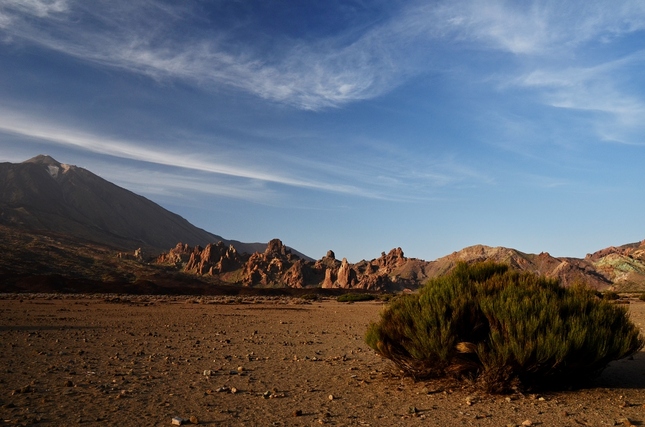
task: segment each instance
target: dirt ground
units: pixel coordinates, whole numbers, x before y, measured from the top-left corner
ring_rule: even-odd
[[[491,396],[435,383],[418,382],[398,377],[391,364],[371,351],[362,340],[369,321],[377,320],[383,304],[375,302],[344,304],[329,300],[307,303],[299,299],[276,298],[186,297],[126,297],[104,296],[0,295],[0,420],[6,425],[37,425],[171,426],[173,416],[211,426],[305,426],[326,424],[337,426],[506,426],[510,425],[579,426],[645,425],[645,352],[638,353],[633,359],[614,362],[589,389],[533,395]],[[633,299],[629,305],[632,318],[641,328],[645,323],[645,303]]]

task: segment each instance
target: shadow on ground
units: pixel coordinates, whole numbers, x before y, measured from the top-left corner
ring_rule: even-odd
[[[633,358],[622,359],[611,363],[603,372],[600,377],[593,382],[593,386],[609,388],[620,388],[645,389],[645,352],[641,351],[634,355]]]

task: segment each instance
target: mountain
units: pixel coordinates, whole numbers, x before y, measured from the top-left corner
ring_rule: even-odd
[[[61,163],[46,155],[40,155],[19,164],[0,163],[0,224],[32,232],[47,232],[60,233],[130,251],[140,247],[155,253],[161,252],[181,241],[193,245],[206,245],[212,242],[222,241],[227,244],[234,244],[238,251],[251,253],[264,250],[266,244],[255,243],[251,244],[227,240],[192,225],[186,220],[143,197],[109,182],[85,169]]]
[[[611,289],[624,292],[645,292],[645,241],[607,248],[589,254],[583,259],[552,256],[548,253],[530,254],[509,248],[474,245],[433,261],[405,257],[401,248],[393,249],[377,258],[352,264],[345,259],[338,260],[331,249],[321,260],[312,260],[275,239],[266,244],[229,241],[192,225],[183,218],[138,195],[115,185],[82,168],[60,163],[48,156],[41,155],[19,164],[0,163],[0,266],[0,292],[46,291],[67,292],[192,293],[234,292],[230,289],[317,289],[317,293],[357,289],[371,291],[389,291],[414,290],[430,279],[449,272],[459,262],[495,261],[508,264],[512,268],[558,279],[566,287],[580,282],[599,290]],[[142,255],[138,248],[160,255],[154,261]]]

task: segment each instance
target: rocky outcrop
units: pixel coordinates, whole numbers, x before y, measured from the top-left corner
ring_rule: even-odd
[[[338,268],[327,268],[322,286],[324,288],[341,288],[345,289],[356,288],[358,283],[356,271],[352,268],[345,257],[343,259]]]
[[[617,247],[610,247],[585,256],[585,261],[591,263],[596,271],[613,283],[613,289],[628,292],[642,292],[645,288],[645,240],[642,241]]]
[[[176,246],[166,253],[163,253],[158,256],[155,262],[158,264],[173,265],[177,267],[182,267],[188,261],[193,250],[188,244],[184,244],[180,242]]]
[[[200,275],[215,275],[230,272],[241,268],[245,260],[236,250],[232,245],[227,247],[221,241],[216,244],[209,244],[204,248],[197,246],[193,248],[186,244],[179,243],[167,253],[161,254],[156,261],[157,264],[173,265],[179,268],[183,271]]]
[[[260,286],[266,287],[273,286],[279,287],[284,286],[295,288],[301,288],[309,286],[319,286],[324,272],[321,266],[316,263],[304,260],[294,254],[278,239],[273,239],[268,244],[266,250],[262,253],[253,253],[243,267],[242,276],[242,284],[249,287]]]
[[[379,258],[368,261],[364,260],[356,264],[349,264],[345,258],[340,263],[331,264],[328,259],[325,264],[327,267],[322,287],[329,288],[358,289],[380,291],[391,291],[402,290],[409,287],[416,288],[425,282],[428,278],[423,269],[429,263],[416,259],[406,258],[401,248],[391,249],[387,255],[384,251]]]
[[[245,258],[239,255],[232,246],[227,248],[223,243],[210,244],[203,248],[199,246],[191,247],[181,243],[157,258],[157,264],[172,265],[186,272],[198,275],[215,275],[224,281],[230,280],[248,287],[285,287],[300,288],[313,287],[391,291],[417,287],[427,279],[427,275],[422,270],[426,263],[420,260],[406,258],[400,248],[393,249],[388,254],[382,253],[380,258],[355,264],[349,263],[347,259],[337,260],[333,251],[329,250],[324,257],[315,262],[303,259],[296,255],[278,239],[273,239],[268,244],[264,252],[257,252]],[[223,275],[235,271],[240,272],[233,275]]]
[[[556,279],[566,287],[580,282],[597,290],[613,289],[626,291],[645,290],[645,242],[610,248],[588,255],[585,259],[552,257],[549,253],[529,254],[503,247],[472,246],[430,262],[414,258],[407,258],[401,248],[396,248],[387,253],[383,252],[379,258],[351,264],[344,257],[340,262],[332,250],[317,261],[309,261],[296,255],[277,238],[268,243],[264,252],[257,252],[245,258],[238,255],[234,248],[225,246],[221,243],[203,248],[179,244],[166,254],[159,257],[158,262],[175,265],[188,272],[200,275],[219,275],[220,279],[250,287],[282,287],[303,288],[312,287],[390,291],[418,288],[432,278],[447,273],[460,262],[492,261],[506,264],[515,270],[531,272]],[[238,273],[225,277],[221,274],[233,271]]]
[[[144,262],[144,254],[142,249],[138,247],[133,253],[129,253],[121,252],[117,253],[117,258],[122,259],[132,260],[140,262]]]
[[[192,252],[188,261],[185,267],[185,271],[202,275],[206,274],[211,275],[224,273],[236,270],[240,268],[244,261],[232,245],[226,246],[221,241],[216,244],[208,244],[203,250],[199,251],[200,247],[195,247],[196,250]]]

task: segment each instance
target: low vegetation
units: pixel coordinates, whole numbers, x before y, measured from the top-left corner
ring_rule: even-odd
[[[616,292],[612,291],[607,291],[602,294],[602,298],[609,301],[614,301],[620,299],[620,295]]]
[[[351,302],[368,301],[375,300],[376,296],[371,294],[359,293],[347,293],[337,297],[337,302]]]
[[[490,392],[506,392],[514,390],[575,385],[599,372],[611,361],[631,355],[643,347],[644,341],[637,327],[629,321],[626,309],[599,298],[592,291],[581,286],[563,288],[555,281],[531,274],[512,271],[505,265],[487,262],[472,265],[460,264],[448,275],[432,280],[417,294],[398,297],[382,314],[379,322],[370,325],[366,334],[366,343],[381,355],[391,360],[408,375],[417,379],[450,377],[469,381]]]

